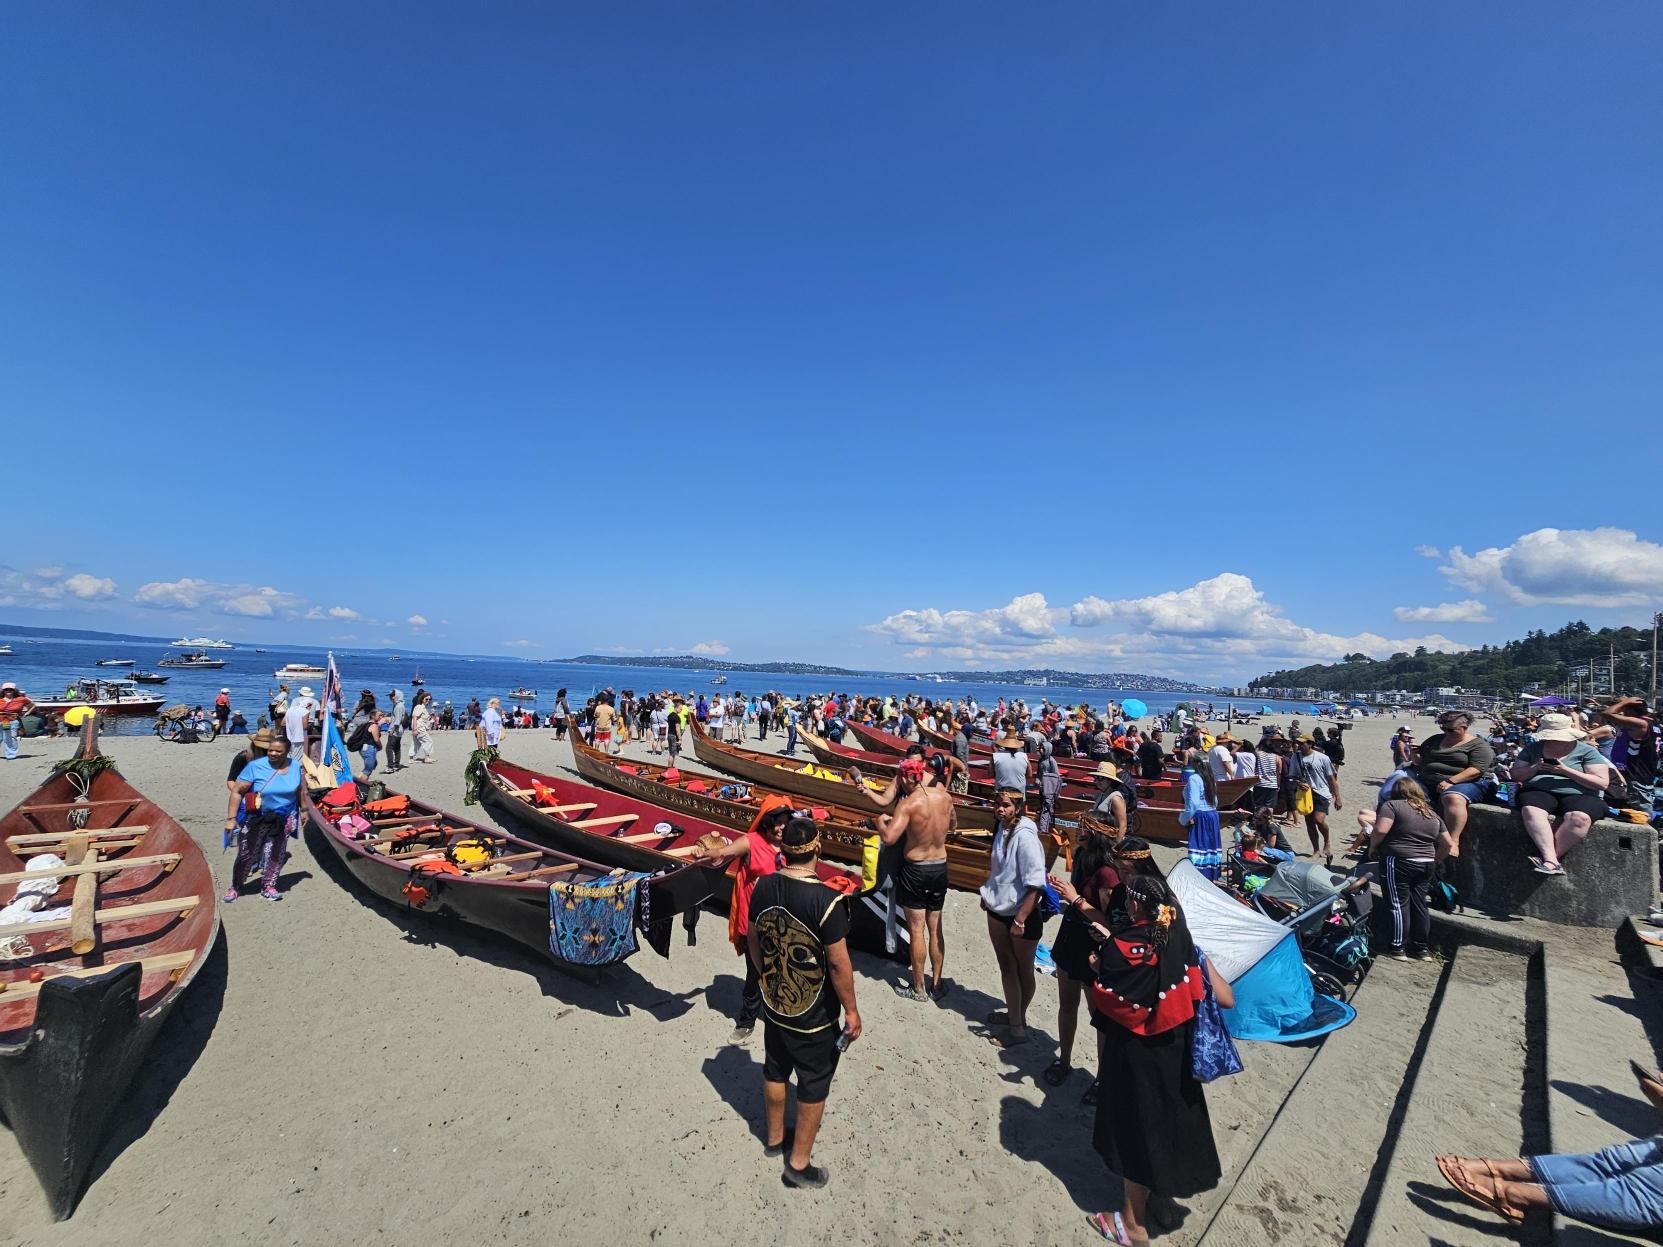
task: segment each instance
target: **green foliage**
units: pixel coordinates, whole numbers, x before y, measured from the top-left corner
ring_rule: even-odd
[[[1505,697],[1518,694],[1526,683],[1539,682],[1550,688],[1568,682],[1568,668],[1594,663],[1602,674],[1613,648],[1616,654],[1616,684],[1621,690],[1639,690],[1650,681],[1651,628],[1603,628],[1595,631],[1582,621],[1571,622],[1554,633],[1532,630],[1524,638],[1457,654],[1431,653],[1419,646],[1413,655],[1401,652],[1378,661],[1353,653],[1337,664],[1319,664],[1267,674],[1251,681],[1250,688],[1310,687],[1337,691],[1419,691],[1428,687],[1455,686]]]

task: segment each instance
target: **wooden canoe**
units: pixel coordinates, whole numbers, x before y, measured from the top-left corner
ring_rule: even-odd
[[[490,829],[408,796],[408,808],[398,813],[364,814],[374,833],[359,839],[345,834],[311,791],[302,798],[305,816],[349,873],[371,893],[393,904],[497,932],[547,957],[562,969],[593,980],[596,967],[573,965],[551,952],[549,884],[558,881],[594,884],[618,865],[560,851]],[[650,912],[655,919],[694,910],[713,894],[719,872],[693,866],[673,856],[664,856],[645,869],[655,877],[647,884]],[[619,832],[628,830],[618,795],[587,788],[571,794],[565,811],[583,827]],[[443,860],[446,850],[467,839],[486,844],[493,861],[479,869],[458,875],[421,871],[421,863]],[[626,816],[631,824],[641,817],[633,810]]]
[[[499,758],[488,764],[480,789],[481,800],[498,818],[540,841],[560,845],[581,845],[588,855],[626,869],[640,870],[684,868],[699,839],[710,835],[729,841],[739,832],[735,827],[554,776],[539,773]],[[859,870],[822,858],[816,870],[820,880],[851,896],[851,944],[871,952],[884,951],[884,908],[857,896],[861,882]],[[645,829],[631,824],[608,827],[583,827],[593,816],[582,807],[592,803],[599,807],[639,809]],[[710,899],[724,909],[731,906],[735,876],[729,869],[696,867],[710,881]],[[656,839],[643,839],[640,832],[662,825],[670,826],[674,835]]]
[[[816,769],[834,771],[839,778],[831,779],[804,771],[803,764],[782,757],[716,741],[695,724],[692,733],[695,754],[702,762],[755,784],[784,791],[826,804],[835,804],[870,813],[881,813],[885,808],[876,801],[871,789],[856,782],[847,765],[820,765]],[[952,796],[960,825],[966,828],[991,832],[995,823],[992,786],[984,783],[981,790]],[[1082,796],[1059,796],[1054,807],[1054,818],[1074,821],[1090,808],[1092,800]]]
[[[57,879],[44,908],[69,907],[63,919],[0,927],[0,939],[13,940],[17,959],[0,959],[0,1108],[43,1187],[54,1220],[71,1215],[112,1120],[125,1100],[167,1015],[190,986],[213,946],[219,922],[214,878],[200,847],[177,822],[110,768],[83,784],[78,776],[57,773],[0,820],[0,907],[15,901],[21,885]],[[47,868],[37,859],[46,852],[75,864]],[[95,736],[89,729],[82,748],[90,756]]]
[[[893,755],[903,754],[910,742],[898,736],[847,720],[849,730],[873,751]],[[1255,778],[1244,778],[1219,781],[1217,787],[1220,808],[1231,808],[1256,784]],[[1056,758],[1058,765],[1064,776],[1065,785],[1089,781],[1096,764],[1086,759]],[[1182,790],[1182,770],[1168,767],[1160,781],[1147,780],[1137,776],[1132,777],[1140,789],[1175,788],[1181,804]],[[991,743],[980,738],[970,738],[972,771],[985,764],[977,759],[989,759],[994,751]],[[928,747],[951,750],[951,737],[929,730],[918,724],[919,740]]]
[[[665,780],[666,766],[616,757],[588,746],[576,732],[568,734],[577,771],[590,782],[635,796],[659,806],[733,828],[748,829],[760,800],[780,790],[731,782],[718,777],[680,770],[674,780]],[[856,865],[862,862],[867,838],[875,833],[873,815],[844,806],[813,804],[809,810],[822,827],[823,856]],[[962,827],[948,841],[949,884],[956,889],[975,891],[987,880],[992,833]],[[1048,861],[1054,858],[1059,841],[1053,836],[1045,845]]]

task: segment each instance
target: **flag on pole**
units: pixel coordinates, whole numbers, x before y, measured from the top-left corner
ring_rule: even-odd
[[[342,709],[341,679],[331,650],[328,655],[326,678],[324,682],[322,702],[326,716],[340,714]]]

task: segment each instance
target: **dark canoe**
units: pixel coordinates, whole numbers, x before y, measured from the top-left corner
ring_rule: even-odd
[[[366,816],[379,834],[372,840],[355,840],[343,834],[310,791],[304,798],[305,817],[349,873],[370,892],[392,904],[500,933],[546,957],[563,970],[593,980],[597,967],[572,965],[550,951],[549,884],[556,881],[592,883],[611,872],[615,865],[556,850],[492,830],[410,797],[403,815]],[[641,869],[656,876],[647,883],[649,912],[655,919],[694,909],[711,895],[715,872],[692,867],[671,857]],[[486,842],[493,860],[482,869],[457,876],[416,871],[418,859],[434,857],[464,839]],[[619,827],[616,795],[585,788],[584,810],[573,812],[573,817],[611,819],[610,826]],[[409,893],[404,890],[414,877],[417,886]]]
[[[498,818],[540,841],[560,846],[580,847],[587,856],[628,869],[647,870],[682,865],[701,838],[713,835],[730,841],[739,829],[732,823],[714,821],[675,809],[530,770],[499,758],[488,764],[480,789],[480,799]],[[568,819],[589,817],[580,807],[601,796],[615,810],[639,812],[639,822],[648,826],[668,825],[675,834],[657,839],[630,839],[631,825],[584,828]],[[851,905],[852,943],[870,949],[883,948],[882,909],[862,898]],[[860,886],[859,872],[823,859],[816,870],[821,880],[854,897]],[[731,903],[735,876],[726,869],[694,868],[710,882],[710,899],[725,910]],[[539,804],[540,789],[552,797],[553,805]],[[752,807],[743,827],[747,828],[756,811]]]
[[[828,779],[799,769],[804,765],[777,755],[767,754],[716,741],[695,724],[692,733],[695,755],[708,765],[753,783],[824,803],[837,804],[868,813],[881,813],[886,807],[879,804],[869,788],[856,783],[847,763],[818,766],[818,770],[834,770],[840,778]],[[953,797],[959,824],[967,829],[992,832],[995,822],[992,784],[983,784],[981,790]],[[1059,796],[1053,808],[1056,819],[1075,820],[1091,807],[1092,801],[1081,796]]]
[[[590,747],[576,731],[569,733],[576,769],[591,782],[636,796],[660,806],[734,828],[746,829],[755,816],[757,802],[780,790],[756,785],[737,785],[721,778],[678,770],[675,780],[664,779],[666,767],[653,763],[615,757]],[[840,806],[810,806],[814,818],[821,823],[824,856],[859,866],[875,824],[871,814]],[[948,840],[949,885],[960,890],[977,890],[987,879],[992,833],[963,827]],[[1048,861],[1054,858],[1060,840],[1053,836],[1044,841]],[[722,789],[748,788],[748,800],[722,795]]]
[[[82,823],[97,854],[96,895],[81,887],[96,933],[91,951],[75,954],[70,920],[0,927],[0,938],[22,937],[34,951],[20,960],[0,960],[0,1109],[41,1183],[54,1220],[71,1215],[113,1119],[131,1093],[148,1049],[171,1009],[188,989],[215,941],[219,921],[214,880],[199,846],[170,816],[111,769],[97,774],[83,795],[67,776],[53,776],[0,821],[0,906],[14,901],[26,859],[43,852],[80,857],[68,844],[72,820]],[[47,907],[72,905],[78,878],[57,867],[61,882]]]

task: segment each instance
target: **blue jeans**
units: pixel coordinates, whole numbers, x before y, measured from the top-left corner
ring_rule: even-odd
[[[795,754],[796,750],[797,734],[797,726],[795,722],[790,722],[787,728],[787,737],[786,754]]]
[[[363,762],[363,773],[366,777],[373,773],[376,767],[378,759],[378,746],[371,744],[365,744],[360,752]]]
[[[18,744],[19,724],[14,722],[0,727],[0,740],[4,746],[4,757],[8,760],[16,758],[19,752]]]
[[[1580,1220],[1617,1229],[1654,1229],[1663,1224],[1663,1136],[1654,1136],[1609,1147],[1593,1154],[1529,1157],[1528,1164],[1558,1212]]]

